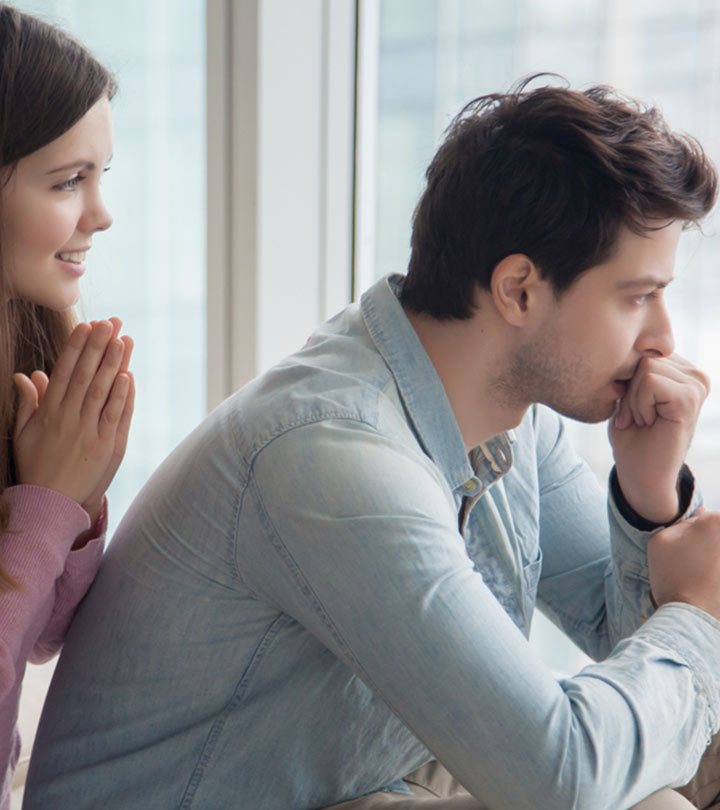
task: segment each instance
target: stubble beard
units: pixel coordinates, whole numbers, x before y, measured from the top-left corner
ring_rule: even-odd
[[[607,421],[614,411],[616,402],[609,396],[605,398],[590,390],[592,377],[591,370],[582,357],[568,358],[553,357],[540,346],[536,345],[517,352],[506,369],[496,378],[495,393],[502,407],[517,409],[540,403],[573,420],[592,424]]]

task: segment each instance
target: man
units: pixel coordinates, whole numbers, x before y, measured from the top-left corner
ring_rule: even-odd
[[[127,514],[69,636],[42,719],[26,795],[26,808],[261,810],[468,808],[626,808],[657,792],[647,807],[689,806],[677,793],[661,789],[688,782],[720,721],[720,529],[718,515],[696,513],[699,499],[684,459],[708,385],[705,376],[675,354],[664,298],[682,225],[697,222],[709,212],[716,196],[716,174],[697,143],[669,132],[659,115],[600,89],[521,88],[477,100],[460,113],[428,170],[427,187],[416,210],[409,273],[380,281],[354,305],[320,328],[305,347],[219,407],[160,467]],[[560,683],[537,659],[526,639],[536,603],[598,662]],[[566,441],[558,412],[585,421],[609,420],[616,462],[606,498]]]

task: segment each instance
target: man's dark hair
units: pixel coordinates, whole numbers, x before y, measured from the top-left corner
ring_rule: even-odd
[[[639,234],[648,234],[664,219],[696,224],[710,212],[716,197],[718,175],[696,139],[670,130],[659,112],[601,85],[581,92],[550,85],[528,91],[527,84],[539,77],[530,77],[509,93],[484,95],[468,103],[453,121],[426,174],[427,184],[414,213],[409,267],[400,298],[404,306],[440,319],[471,317],[474,284],[489,290],[493,270],[506,255],[527,254],[559,296],[585,271],[611,258],[622,225]]]

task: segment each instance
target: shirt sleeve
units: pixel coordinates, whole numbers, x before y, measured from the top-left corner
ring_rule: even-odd
[[[243,508],[253,509],[264,529],[263,536],[243,537],[243,566],[255,591],[296,619],[361,678],[474,796],[491,806],[535,809],[539,795],[547,807],[612,809],[629,806],[669,782],[678,784],[690,777],[711,731],[717,730],[718,683],[709,673],[720,671],[720,625],[702,612],[675,605],[664,606],[602,662],[561,683],[536,658],[526,639],[501,608],[466,554],[451,491],[429,459],[403,442],[393,442],[360,422],[336,420],[299,428],[273,440],[255,460]]]
[[[612,472],[607,492],[601,488],[589,467],[576,453],[567,438],[561,418],[547,409],[535,407],[533,423],[534,438],[536,442],[540,507],[540,543],[543,554],[542,574],[538,590],[538,605],[585,652],[596,660],[605,658],[620,640],[634,633],[654,611],[650,591],[646,549],[648,540],[661,526],[647,522],[631,510],[613,484]],[[692,514],[701,502],[691,472],[685,467],[681,479],[682,519]]]

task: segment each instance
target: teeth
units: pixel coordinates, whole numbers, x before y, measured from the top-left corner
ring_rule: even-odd
[[[87,254],[87,252],[68,252],[64,253],[59,253],[58,255],[61,260],[80,264],[84,262]]]

